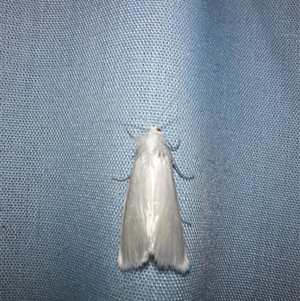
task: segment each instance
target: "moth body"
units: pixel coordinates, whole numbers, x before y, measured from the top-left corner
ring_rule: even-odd
[[[118,264],[121,269],[137,268],[147,261],[152,254],[159,267],[171,267],[185,273],[189,267],[189,262],[186,251],[177,194],[172,166],[173,162],[173,158],[167,141],[158,127],[152,126],[147,133],[135,138],[137,146],[135,158],[129,181],[124,203],[120,239],[120,245],[118,259]]]

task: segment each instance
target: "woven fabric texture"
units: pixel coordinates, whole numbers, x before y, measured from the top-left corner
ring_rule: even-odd
[[[0,4],[1,64],[0,103],[0,299],[4,301],[27,300],[255,300],[297,300],[300,295],[300,273],[299,120],[300,116],[299,81],[299,21],[300,9],[298,0],[258,1],[198,1],[149,0],[145,1],[49,1],[45,0],[11,1],[3,0]],[[170,270],[159,270],[152,260],[139,270],[123,272],[118,269],[117,257],[122,209],[127,183],[114,181],[112,177],[125,178],[130,172],[134,157],[134,144],[125,129],[138,136],[148,130],[150,124],[155,124],[164,110],[160,123],[165,136],[174,145],[181,139],[180,149],[172,153],[183,174],[196,176],[193,180],[184,180],[174,172],[182,217],[187,223],[183,224],[190,264],[190,271],[184,275]]]

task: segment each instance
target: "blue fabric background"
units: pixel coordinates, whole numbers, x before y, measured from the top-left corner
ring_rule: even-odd
[[[35,1],[0,1],[1,38],[0,165],[0,300],[11,300],[298,300],[300,293],[299,117],[299,21],[300,9],[298,1],[197,1]],[[159,271],[153,261],[138,271],[121,272],[116,264],[122,208],[127,183],[113,181],[111,177],[126,177],[130,172],[134,155],[134,145],[126,131],[127,127],[136,135],[146,131],[149,123],[154,123],[166,107],[161,123],[166,138],[174,145],[180,137],[182,144],[173,155],[183,173],[196,176],[188,182],[175,174],[182,216],[191,226],[183,225],[191,265],[189,273],[182,275],[173,271]]]

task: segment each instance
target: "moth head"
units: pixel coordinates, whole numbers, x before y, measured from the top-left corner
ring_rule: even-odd
[[[150,131],[153,133],[162,134],[162,131],[160,127],[156,126],[151,126]]]

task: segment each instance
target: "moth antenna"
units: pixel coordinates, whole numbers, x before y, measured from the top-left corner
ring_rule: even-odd
[[[140,114],[142,113],[134,113],[134,115],[141,118],[145,125],[146,124],[147,124],[149,129],[151,126],[149,122]],[[125,112],[129,115],[128,109],[125,109]],[[132,136],[134,135],[129,135]]]
[[[139,116],[145,124],[148,124],[148,128],[152,127],[151,126],[151,124],[139,113],[136,115]]]
[[[165,113],[166,111],[169,107],[170,104],[170,108],[172,106],[176,99],[175,100],[175,96],[179,93],[177,92],[172,98],[171,96],[171,100],[170,100],[165,108],[160,115],[157,121],[156,125],[158,126],[161,119]]]

